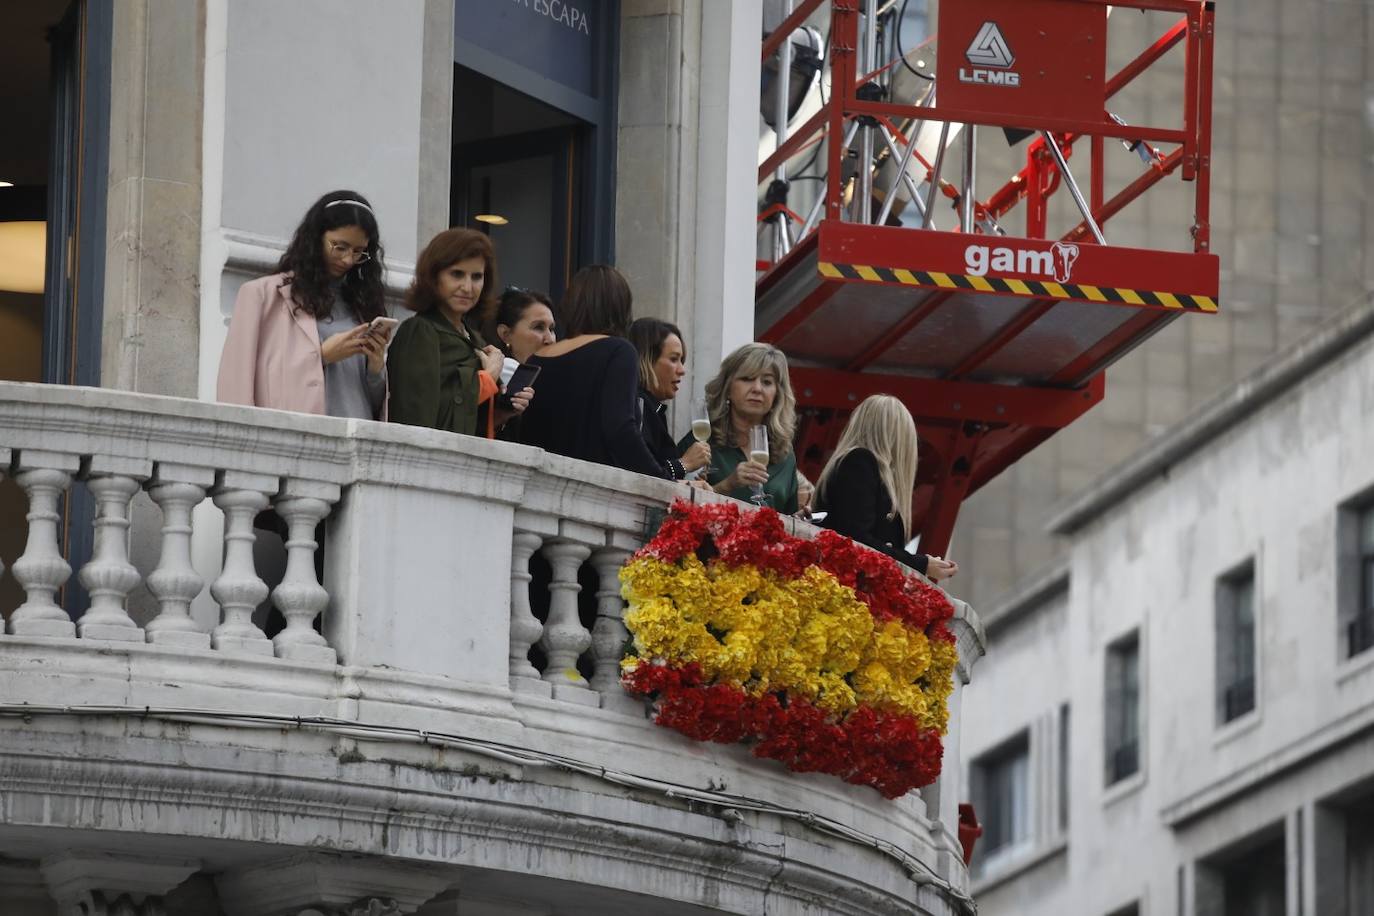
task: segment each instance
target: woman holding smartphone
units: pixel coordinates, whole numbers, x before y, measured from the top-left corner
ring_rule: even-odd
[[[523,412],[534,392],[528,388],[511,394],[510,407],[503,409],[496,404],[504,358],[500,350],[486,342],[477,330],[484,313],[491,308],[496,280],[495,254],[487,235],[471,229],[457,228],[441,232],[428,244],[418,259],[413,283],[407,293],[407,304],[417,315],[401,324],[390,350],[392,421],[493,439],[495,427],[510,415]]]
[[[640,318],[630,325],[629,338],[639,356],[639,373],[638,410],[642,438],[652,454],[667,469],[673,480],[685,480],[690,473],[710,464],[711,452],[709,443],[695,441],[681,453],[668,428],[666,416],[667,403],[676,397],[686,372],[687,357],[680,330],[673,323],[653,318]]]
[[[937,581],[953,576],[958,570],[957,564],[939,557],[910,553],[903,547],[911,538],[912,493],[917,469],[918,441],[914,421],[903,403],[891,395],[872,395],[860,403],[850,418],[836,448],[817,481],[817,511],[827,513],[822,525],[887,555]]]
[[[273,274],[245,283],[239,291],[230,321],[218,373],[217,398],[221,402],[362,419],[385,419],[387,387],[385,356],[386,343],[382,251],[376,218],[368,201],[355,191],[341,190],[322,195],[307,211]]]

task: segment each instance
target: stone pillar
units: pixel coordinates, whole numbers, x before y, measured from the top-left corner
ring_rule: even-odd
[[[1303,845],[1304,856],[1302,913],[1326,916],[1356,916],[1350,909],[1350,902],[1347,897],[1347,841],[1346,814],[1336,807],[1309,802],[1303,809],[1303,818],[1306,829]]]
[[[211,586],[211,593],[222,608],[223,620],[212,632],[212,645],[217,650],[258,655],[273,655],[273,646],[263,632],[252,620],[253,611],[268,596],[268,588],[255,571],[252,549],[256,537],[253,530],[253,518],[268,505],[268,495],[276,492],[278,484],[275,478],[227,471],[220,475],[213,502],[225,513],[224,562],[222,573]]]
[[[97,502],[93,555],[80,571],[79,578],[90,597],[90,607],[77,622],[78,632],[84,638],[144,642],[144,632],[129,616],[127,606],[129,592],[141,581],[139,573],[129,560],[130,507],[134,495],[139,491],[142,482],[152,474],[151,461],[117,461],[97,455],[92,458],[87,473],[87,486]]]
[[[58,854],[44,859],[41,864],[41,872],[61,916],[165,916],[161,898],[200,869],[200,861],[191,859],[155,858],[92,851],[79,851]]]
[[[600,694],[602,707],[632,714],[642,714],[645,708],[643,702],[626,694],[620,685],[620,663],[629,634],[623,622],[624,602],[621,596],[619,573],[632,551],[618,547],[607,547],[595,551],[592,556],[592,563],[598,574],[599,586],[597,593],[597,616],[592,632],[592,649],[595,667],[591,685]]]
[[[315,557],[318,546],[314,536],[317,526],[329,514],[330,506],[338,501],[340,493],[339,485],[287,480],[283,488],[283,497],[274,506],[289,528],[285,546],[288,556],[285,578],[272,593],[273,602],[286,620],[286,628],[273,639],[278,657],[329,664],[336,662],[336,653],[312,626],[314,620],[328,605],[329,595],[316,578]]]
[[[231,870],[215,878],[222,908],[227,916],[404,916],[415,913],[425,903],[457,880],[437,869],[386,860],[351,855],[303,854],[271,864]]]
[[[753,338],[753,318],[762,0],[626,0],[622,3],[616,233],[616,259],[635,287],[637,312],[672,319],[684,330],[693,365],[715,367],[723,355]],[[700,390],[704,377],[689,381],[692,391]]]
[[[529,562],[544,540],[539,534],[517,530],[513,537],[512,556],[510,615],[511,625],[509,664],[511,689],[516,692],[550,696],[551,689],[528,659],[528,651],[543,634],[543,624],[532,614],[529,589],[532,577],[529,571]]]
[[[590,555],[591,547],[571,540],[559,540],[543,547],[543,553],[552,568],[549,615],[539,644],[546,654],[548,660],[543,676],[545,681],[551,684],[554,698],[595,706],[599,700],[577,668],[578,658],[591,644],[591,636],[581,623],[578,612],[578,598],[581,588],[578,582],[578,572],[581,565]]]
[[[202,173],[202,110],[205,40],[201,4],[169,0],[124,0],[113,5],[112,80],[101,376],[104,387],[192,398],[197,395]]]
[[[148,641],[155,644],[183,646],[189,648],[210,648],[210,635],[199,628],[190,616],[190,605],[204,587],[204,581],[194,568],[191,554],[193,509],[205,499],[206,489],[214,484],[214,470],[159,464],[148,486],[149,495],[162,511],[161,544],[157,568],[148,576],[148,587],[159,603],[158,616],[147,624],[146,633]]]
[[[26,593],[26,601],[9,617],[8,632],[17,635],[48,636],[75,636],[75,627],[66,613],[54,600],[56,593],[71,575],[71,567],[62,556],[57,535],[59,498],[66,492],[79,465],[77,456],[27,450],[21,453],[15,479],[29,499],[28,537],[23,555],[14,562],[12,573]]]

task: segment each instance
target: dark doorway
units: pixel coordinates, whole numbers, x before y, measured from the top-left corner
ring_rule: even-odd
[[[587,217],[586,138],[591,128],[582,121],[467,68],[455,64],[453,173],[450,225],[478,227],[490,235],[498,251],[501,283],[548,292],[557,301],[573,271],[592,257],[583,229]]]
[[[25,261],[28,268],[0,277],[0,380],[99,386],[108,154],[112,5],[88,0],[31,0],[6,11],[5,27],[0,30],[0,109],[6,113],[6,141],[0,148],[0,255],[7,268]],[[92,505],[83,485],[76,484],[64,502],[64,554],[75,571],[90,555]],[[0,483],[0,558],[8,567],[23,549],[27,500],[9,477]],[[0,607],[7,611],[22,603],[22,593],[11,577],[0,579]],[[61,597],[70,611],[81,611],[87,596],[73,575]],[[20,227],[28,227],[32,251],[7,248],[21,239]]]

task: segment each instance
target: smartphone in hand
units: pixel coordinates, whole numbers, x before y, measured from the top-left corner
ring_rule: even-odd
[[[540,372],[540,367],[526,364],[519,364],[506,384],[504,392],[498,395],[496,399],[496,406],[509,409],[511,405],[511,395],[531,386]]]
[[[400,323],[398,319],[383,316],[379,316],[371,321],[367,332],[369,336],[381,337],[388,346],[396,328]]]

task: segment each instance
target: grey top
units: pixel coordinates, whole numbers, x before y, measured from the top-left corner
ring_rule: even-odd
[[[374,420],[380,415],[385,393],[385,368],[382,374],[374,375],[368,372],[366,355],[358,354],[324,366],[326,413],[331,416]],[[354,328],[358,323],[351,308],[342,298],[338,287],[334,286],[335,295],[332,311],[328,319],[316,319],[320,342],[333,335]]]

